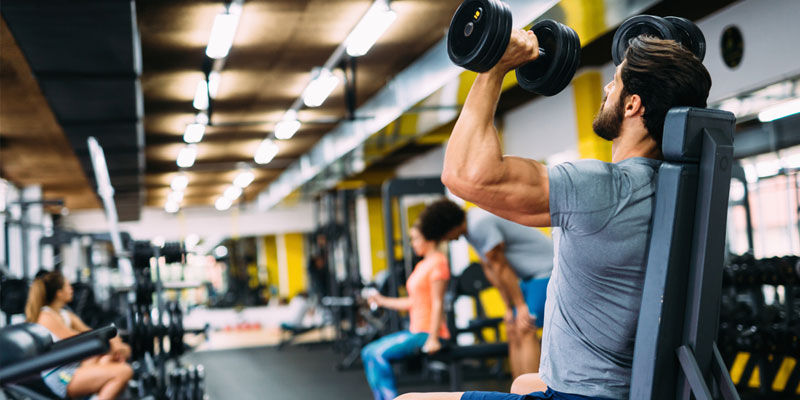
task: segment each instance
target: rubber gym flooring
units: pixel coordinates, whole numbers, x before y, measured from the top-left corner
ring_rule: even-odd
[[[300,347],[291,347],[279,350],[274,346],[225,350],[205,351],[188,354],[183,361],[204,365],[206,376],[206,392],[211,400],[236,399],[242,400],[283,399],[324,399],[328,400],[345,399],[372,399],[362,368],[358,368],[339,372],[334,367],[340,357],[328,347],[315,347],[311,349]],[[413,391],[447,391],[447,384],[408,382],[401,380],[398,389],[401,393]],[[480,390],[508,390],[511,381],[500,382],[493,380],[467,383],[465,389]]]

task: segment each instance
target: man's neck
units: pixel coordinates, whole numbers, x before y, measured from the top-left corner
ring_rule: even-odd
[[[630,158],[639,157],[661,159],[661,153],[658,148],[656,141],[644,131],[634,131],[632,132],[622,132],[619,137],[613,140],[612,145],[612,162],[616,163]]]

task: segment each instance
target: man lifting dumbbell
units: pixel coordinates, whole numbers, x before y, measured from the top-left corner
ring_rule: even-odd
[[[685,37],[675,27],[662,34],[656,32],[670,22],[656,18],[658,26],[643,20],[637,21],[638,29],[618,30],[613,45],[624,49],[613,79],[604,87],[605,97],[592,127],[598,135],[612,142],[612,163],[584,160],[547,167],[533,160],[503,155],[493,120],[503,78],[507,72],[539,57],[537,38],[532,32],[513,31],[502,57],[490,70],[477,76],[447,146],[442,180],[454,194],[504,218],[530,226],[553,226],[556,260],[548,288],[540,373],[524,375],[514,382],[512,393],[438,393],[405,395],[401,399],[520,399],[524,398],[571,399],[628,398],[636,328],[641,300],[649,228],[654,203],[655,177],[661,161],[661,143],[665,117],[669,109],[679,106],[705,107],[711,83],[710,75],[690,46],[678,43]]]

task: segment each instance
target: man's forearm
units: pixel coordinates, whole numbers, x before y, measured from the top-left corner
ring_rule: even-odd
[[[481,182],[491,182],[498,179],[503,175],[502,167],[503,157],[501,146],[494,124],[494,119],[497,103],[500,95],[503,76],[494,70],[487,73],[479,74],[474,83],[452,133],[447,146],[442,178],[445,182],[457,187],[460,181]]]
[[[518,307],[526,305],[526,303],[519,284],[519,279],[514,271],[507,265],[500,269],[500,278],[510,299],[511,303],[514,307]]]
[[[504,281],[503,280],[499,270],[495,266],[487,263],[484,267],[484,272],[487,279],[495,288],[497,288],[503,301],[508,309],[512,308],[514,305],[513,298],[509,295],[509,291]]]

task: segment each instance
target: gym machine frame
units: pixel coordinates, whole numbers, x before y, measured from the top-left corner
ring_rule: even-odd
[[[634,352],[630,399],[688,399],[708,400],[721,397],[727,400],[739,399],[716,344],[721,296],[728,199],[733,161],[733,134],[735,119],[730,112],[682,107],[670,110],[665,121],[663,151],[665,160],[659,170],[646,273]]]

